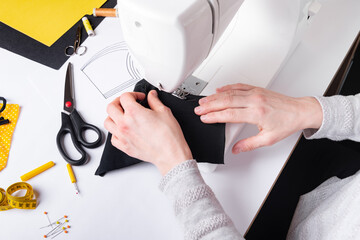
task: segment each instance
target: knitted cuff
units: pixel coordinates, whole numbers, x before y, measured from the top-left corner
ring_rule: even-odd
[[[333,140],[342,140],[351,133],[353,128],[354,122],[354,114],[351,103],[349,101],[345,96],[338,96],[326,97],[315,97],[319,102],[322,108],[323,114],[323,119],[321,127],[318,130],[314,129],[306,129],[303,131],[305,138],[310,139],[329,138]]]
[[[162,192],[164,192],[169,182],[175,177],[181,173],[187,170],[192,169],[198,169],[197,164],[197,162],[193,159],[192,159],[181,163],[172,169],[162,178],[160,182],[159,187]]]

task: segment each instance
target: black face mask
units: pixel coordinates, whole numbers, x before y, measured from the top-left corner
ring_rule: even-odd
[[[204,96],[187,95],[185,100],[181,99],[166,92],[160,91],[145,80],[142,80],[137,83],[134,89],[135,92],[142,92],[146,94],[152,90],[157,90],[159,98],[163,104],[170,108],[174,116],[177,120],[182,129],[185,138],[191,150],[193,157],[199,162],[204,162],[220,164],[224,164],[225,132],[225,124],[215,123],[217,124],[206,124],[202,123],[199,116],[194,113],[194,108],[198,105],[198,101]],[[109,132],[100,164],[95,174],[96,175],[104,176],[109,171],[126,167],[142,162],[141,160],[129,156],[120,150],[114,147],[111,143],[111,139],[112,135]],[[139,103],[143,106],[149,108],[146,98],[145,100]]]

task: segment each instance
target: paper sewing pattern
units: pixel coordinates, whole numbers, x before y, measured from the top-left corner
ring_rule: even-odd
[[[18,31],[40,42],[49,47],[55,42],[86,14],[92,14],[93,8],[98,8],[104,4],[107,0],[79,0],[75,1],[71,0],[33,0],[29,1],[17,0],[3,0],[0,4],[0,21]]]
[[[121,91],[133,85],[137,82],[142,79],[141,74],[135,66],[131,56],[128,50],[126,43],[122,41],[111,45],[101,50],[89,59],[81,68],[81,70],[98,90],[102,94],[104,98],[108,98]],[[104,76],[104,72],[106,72],[106,79]]]

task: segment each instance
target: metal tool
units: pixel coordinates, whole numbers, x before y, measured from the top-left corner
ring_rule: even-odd
[[[65,49],[65,55],[67,56],[71,56],[75,54],[78,55],[82,56],[86,52],[87,48],[84,46],[80,46],[81,42],[81,28],[80,24],[77,28],[76,35],[75,39],[74,44],[73,46],[67,46]]]
[[[67,69],[65,84],[64,103],[64,111],[68,112],[69,114],[62,112],[62,125],[57,135],[56,142],[57,140],[57,146],[63,158],[69,163],[76,166],[85,164],[87,161],[87,155],[81,146],[81,145],[87,148],[95,148],[101,145],[102,141],[102,134],[99,128],[93,125],[89,124],[84,121],[76,110],[73,97],[73,89],[72,85],[73,81],[73,74],[72,65],[70,62]],[[77,151],[81,154],[81,158],[77,160],[70,157],[65,150],[63,144],[63,140],[66,134],[70,134],[71,136],[72,142]],[[84,139],[84,134],[86,130],[94,131],[97,135],[97,139],[93,142],[89,142]]]

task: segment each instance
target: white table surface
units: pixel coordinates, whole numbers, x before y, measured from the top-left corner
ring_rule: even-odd
[[[28,181],[37,192],[39,204],[36,210],[23,210],[15,209],[0,213],[0,226],[2,239],[41,239],[47,231],[39,228],[49,223],[43,212],[47,211],[52,222],[65,214],[69,216],[71,228],[68,235],[58,235],[58,239],[182,239],[182,232],[176,221],[171,207],[167,199],[158,189],[158,184],[161,177],[156,168],[150,164],[143,163],[124,169],[111,172],[102,177],[93,175],[99,164],[104,145],[97,149],[85,150],[92,156],[88,164],[74,168],[81,194],[77,196],[69,179],[65,162],[57,151],[55,138],[61,123],[60,119],[66,64],[59,70],[54,70],[0,48],[0,95],[6,97],[9,103],[18,103],[21,107],[20,116],[14,134],[7,167],[0,172],[0,187],[5,188],[20,180],[21,175],[49,161],[53,161],[57,164],[52,168]],[[336,72],[360,29],[360,2],[356,0],[323,0],[323,6],[301,43],[269,88],[291,96],[322,95]],[[240,232],[245,233],[289,156],[301,133],[299,132],[272,146],[237,155],[227,154],[225,166],[219,166],[215,172],[202,175],[211,187]],[[105,100],[79,70],[82,65],[87,59],[83,57],[71,57],[75,70],[75,84],[77,108],[85,120],[98,126],[105,132],[103,122],[106,115],[106,104],[114,98]],[[88,57],[102,48],[98,43],[102,37],[112,31],[106,26],[111,26],[113,19],[106,19],[98,28],[98,37],[88,38],[83,44],[89,47]],[[243,138],[256,133],[256,127],[247,124],[238,138]],[[92,103],[96,103],[94,108],[90,107]]]

